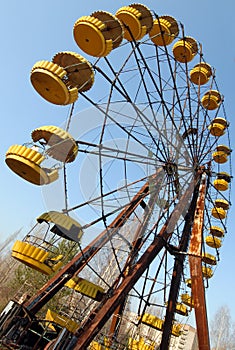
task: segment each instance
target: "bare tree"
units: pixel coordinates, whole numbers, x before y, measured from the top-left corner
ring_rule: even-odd
[[[20,234],[22,229],[21,229],[17,230],[17,231],[13,233],[1,243],[0,244],[0,252],[1,256],[5,253],[7,248],[9,248],[9,245],[11,245],[19,235]]]
[[[235,350],[235,323],[233,322],[232,321],[230,313],[229,307],[225,305],[220,307],[214,316],[214,317],[210,325],[210,336],[212,348],[214,350]]]

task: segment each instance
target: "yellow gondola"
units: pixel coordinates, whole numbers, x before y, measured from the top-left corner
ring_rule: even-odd
[[[31,148],[21,145],[14,145],[9,147],[8,151],[6,153],[6,160],[5,158],[6,163],[10,169],[22,178],[31,183],[37,185],[46,185],[51,183],[57,180],[59,175],[58,174],[58,170],[53,168],[49,168],[41,167],[41,164],[45,159],[44,155],[40,153],[36,147],[34,146]]]
[[[57,271],[63,264],[63,255],[61,255],[57,246],[58,242],[58,236],[74,241],[79,242],[82,236],[83,232],[79,223],[78,223],[73,219],[64,214],[54,211],[43,214],[37,218],[38,223],[47,223],[47,228],[44,234],[39,237],[33,235],[35,228],[36,230],[37,225],[34,226],[22,241],[17,240],[12,247],[12,256],[26,265],[44,274],[49,275]]]
[[[220,237],[220,238],[224,236],[224,229],[220,227],[216,226],[212,226],[209,228],[210,232],[211,235],[216,237]]]
[[[106,338],[100,343],[96,341],[92,341],[88,349],[91,350],[108,350],[110,349],[109,342],[108,338]]]
[[[215,256],[208,253],[203,253],[202,256],[202,261],[207,264],[212,265],[216,265],[217,263],[216,257]]]
[[[48,321],[47,326],[47,327],[53,329],[51,330],[55,330],[54,324],[58,325],[62,328],[66,328],[69,332],[74,333],[78,329],[79,325],[79,323],[78,323],[67,316],[62,315],[55,312],[49,309],[48,308],[45,318],[45,320]]]
[[[188,293],[185,293],[181,295],[181,299],[184,304],[192,308],[194,307],[194,302],[192,298]]]
[[[183,316],[188,316],[188,311],[187,307],[183,304],[178,302],[177,304],[176,302],[176,305],[175,312]],[[166,307],[168,304],[169,303],[166,303]]]
[[[182,325],[180,324],[173,324],[172,326],[172,330],[171,334],[176,337],[179,337],[182,333]]]
[[[201,102],[204,108],[208,110],[212,110],[217,109],[222,101],[222,98],[219,92],[220,91],[214,90],[208,90],[203,96],[201,100]]]
[[[221,164],[226,163],[228,159],[227,157],[227,153],[223,151],[217,151],[212,154],[213,160],[217,163]]]
[[[218,179],[214,180],[213,184],[215,188],[219,191],[226,191],[228,189],[229,185],[227,181],[223,179]]]
[[[176,42],[173,47],[173,54],[175,59],[180,62],[183,63],[189,62],[194,58],[198,51],[198,47],[197,43],[195,39],[190,37],[186,37]]]
[[[92,56],[98,57],[102,57],[106,56],[115,48],[119,46],[122,41],[123,37],[124,31],[121,21],[115,16],[108,12],[98,11],[93,13],[89,16],[84,16],[78,19],[74,24],[73,33],[76,44],[86,53]]]
[[[205,277],[207,279],[211,278],[213,275],[213,271],[210,267],[202,266],[202,273],[203,277]]]
[[[61,267],[63,263],[62,264],[63,255],[59,254],[58,256],[51,254],[46,250],[24,241],[19,241],[17,240],[14,244],[12,248],[12,257],[37,271],[42,273],[46,275],[49,275],[57,271]]]
[[[217,237],[209,235],[209,237],[208,235],[205,239],[206,244],[212,248],[214,248],[219,249],[222,245],[221,240]]]
[[[221,208],[225,210],[228,210],[229,208],[229,202],[227,200],[223,199],[219,198],[221,199],[217,199],[216,198],[215,203],[216,208]]]
[[[137,340],[135,339],[130,337],[128,340],[128,345],[127,349],[130,350],[154,350],[155,348],[155,344],[156,343],[152,342],[149,344],[146,343],[144,339],[145,338],[139,337],[141,338]]]
[[[202,85],[206,84],[209,80],[212,74],[211,66],[209,64],[202,62],[194,66],[194,67],[190,72],[190,79],[193,83],[198,85]]]
[[[152,28],[149,33],[150,38],[152,42],[156,45],[162,46],[171,44],[172,42],[176,37],[179,33],[178,23],[177,22],[173,17],[167,15],[165,16],[161,16],[154,20]]]
[[[30,79],[33,86],[40,96],[49,102],[58,105],[67,105],[73,103],[77,100],[78,96],[78,89],[75,87],[71,87],[66,85],[66,80],[65,80],[67,73],[65,69],[54,63],[47,61],[43,60],[35,63],[31,71]]]
[[[226,212],[223,208],[219,207],[216,207],[212,208],[211,212],[213,217],[217,219],[222,220],[226,218]]]
[[[132,4],[128,6],[121,7],[116,13],[117,18],[123,23],[124,29],[124,38],[129,41],[140,40],[146,34],[150,31],[153,25],[153,18],[151,12],[148,7],[142,4]]]
[[[93,299],[93,300],[100,301],[105,292],[103,288],[97,285],[82,278],[76,277],[74,277],[68,281],[65,285],[67,287],[73,289],[78,292]]]
[[[188,316],[188,311],[187,307],[183,304],[181,303],[177,303],[176,306],[176,313],[177,313],[183,316]]]
[[[141,323],[142,323],[151,327],[158,330],[162,330],[163,329],[163,325],[164,321],[156,316],[146,313],[145,313],[141,319]]]
[[[225,118],[217,117],[211,122],[211,123],[208,128],[210,131],[211,135],[218,137],[224,135],[225,131],[225,130],[227,127],[227,122]]]
[[[164,321],[156,316],[146,313],[140,319],[141,323],[142,323],[155,329],[162,331],[163,329]],[[172,335],[176,336],[180,336],[182,326],[179,324],[173,324],[172,329]]]
[[[50,184],[59,178],[58,170],[59,166],[55,164],[55,166],[51,166],[51,168],[43,167],[42,164],[47,157],[51,157],[61,162],[66,162],[66,163],[74,161],[78,152],[78,147],[76,142],[68,132],[56,126],[43,126],[33,130],[32,135],[33,142],[30,146],[18,145],[11,145],[6,153],[6,163],[11,170],[27,181],[36,185],[43,185]]]

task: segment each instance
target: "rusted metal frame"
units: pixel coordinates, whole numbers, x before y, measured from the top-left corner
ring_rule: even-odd
[[[25,303],[25,307],[30,314],[35,314],[56,294],[73,275],[79,273],[83,269],[86,264],[117,232],[125,223],[134,211],[141,203],[145,197],[149,194],[149,182],[146,182],[125,208],[120,213],[108,227],[86,247],[69,262],[38,291],[38,293],[31,298]],[[159,182],[161,183],[162,179],[163,169],[159,168],[156,173],[150,177],[150,181],[156,181],[155,186],[157,186]]]
[[[126,262],[124,267],[124,271],[123,276],[127,276],[130,272],[134,262],[137,260],[138,253],[138,249],[139,249],[143,240],[144,232],[145,234],[150,219],[152,215],[154,207],[156,203],[156,200],[159,195],[158,188],[151,196],[145,210],[143,217],[143,222],[139,224],[137,229],[135,233],[134,241],[132,243],[132,250],[129,255]],[[121,323],[121,317],[124,311],[127,298],[125,298],[122,303],[118,306],[113,315],[113,316],[109,332],[110,344],[111,345],[113,339],[117,336]],[[122,277],[117,281],[117,286],[121,283]]]
[[[22,304],[18,304],[14,309],[13,314],[13,315],[8,317],[3,323],[1,326],[1,333],[0,335],[1,339],[1,343],[10,349],[15,349],[16,344],[19,344],[19,342],[27,337],[27,333],[29,330],[32,324],[33,319],[30,316],[24,308]]]
[[[206,307],[205,292],[203,280],[201,259],[202,247],[203,232],[204,214],[205,207],[206,185],[206,175],[204,174],[200,188],[199,193],[192,231],[191,240],[189,250],[189,259],[191,279],[192,287],[192,298],[194,302],[195,313],[197,330],[199,350],[210,350],[210,345],[208,324]]]
[[[185,222],[180,241],[179,245],[173,253],[175,254],[175,260],[172,277],[171,284],[166,312],[163,328],[162,338],[160,346],[160,350],[164,350],[169,348],[170,339],[172,331],[172,327],[175,314],[176,307],[182,276],[184,266],[183,266],[186,255],[184,254],[188,248],[193,222],[193,218],[195,213],[197,200],[199,192],[199,187],[200,183],[199,181],[195,188],[191,203],[185,216]]]
[[[77,331],[72,338],[70,343],[67,348],[67,350],[82,350],[86,349],[94,338],[99,332],[119,305],[125,300],[126,296],[161,250],[165,246],[165,242],[170,238],[174,230],[176,224],[183,212],[184,212],[185,202],[193,192],[194,184],[194,180],[193,180],[181,198],[182,200],[178,203],[154,240],[133,267],[128,276],[124,277],[123,281],[111,295],[106,297],[88,317]]]

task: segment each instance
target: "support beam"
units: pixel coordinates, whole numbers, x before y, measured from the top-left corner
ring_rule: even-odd
[[[193,218],[195,214],[200,182],[199,181],[195,188],[192,200],[185,216],[185,222],[178,248],[178,252],[179,253],[175,252],[175,260],[170,289],[169,294],[168,302],[163,328],[162,338],[160,346],[160,350],[164,350],[169,348],[173,322],[175,314],[176,306],[177,301],[184,267],[184,262],[186,255],[184,254],[187,251],[190,239],[193,222]]]
[[[192,298],[194,302],[195,313],[197,330],[199,350],[210,350],[209,332],[208,325],[206,305],[205,294],[202,272],[201,256],[202,250],[203,229],[204,217],[205,204],[206,186],[206,177],[204,173],[199,191],[199,197],[197,203],[196,211],[193,224],[192,233],[189,251],[189,258],[192,288]]]

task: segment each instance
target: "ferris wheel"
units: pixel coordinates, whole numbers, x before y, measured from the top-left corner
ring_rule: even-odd
[[[49,125],[40,126],[32,132],[30,142],[24,145],[12,145],[6,153],[6,163],[13,171],[26,180],[39,186],[60,183],[63,187],[64,206],[60,212],[50,211],[36,218],[38,223],[48,225],[45,236],[35,238],[31,231],[23,241],[16,241],[12,251],[13,257],[41,273],[53,276],[48,283],[24,304],[24,309],[33,316],[61,289],[70,288],[69,303],[63,301],[63,311],[67,316],[49,310],[45,319],[58,325],[68,332],[63,339],[63,334],[47,345],[47,349],[168,349],[172,338],[179,337],[189,314],[195,310],[199,348],[210,349],[206,311],[205,292],[215,271],[226,230],[226,218],[230,205],[231,159],[230,155],[229,126],[224,106],[224,97],[217,84],[214,67],[204,60],[204,49],[198,40],[188,35],[186,28],[170,15],[159,15],[142,4],[132,4],[118,9],[115,15],[105,11],[98,11],[78,19],[72,29],[79,53],[68,51],[56,53],[50,61],[42,60],[34,64],[31,73],[32,85],[42,98],[55,105],[68,105],[70,109],[65,128]],[[64,238],[75,242],[79,251],[70,262],[63,264],[63,256],[57,252],[56,244]],[[80,100],[85,101],[90,108],[81,112],[75,112]]]

